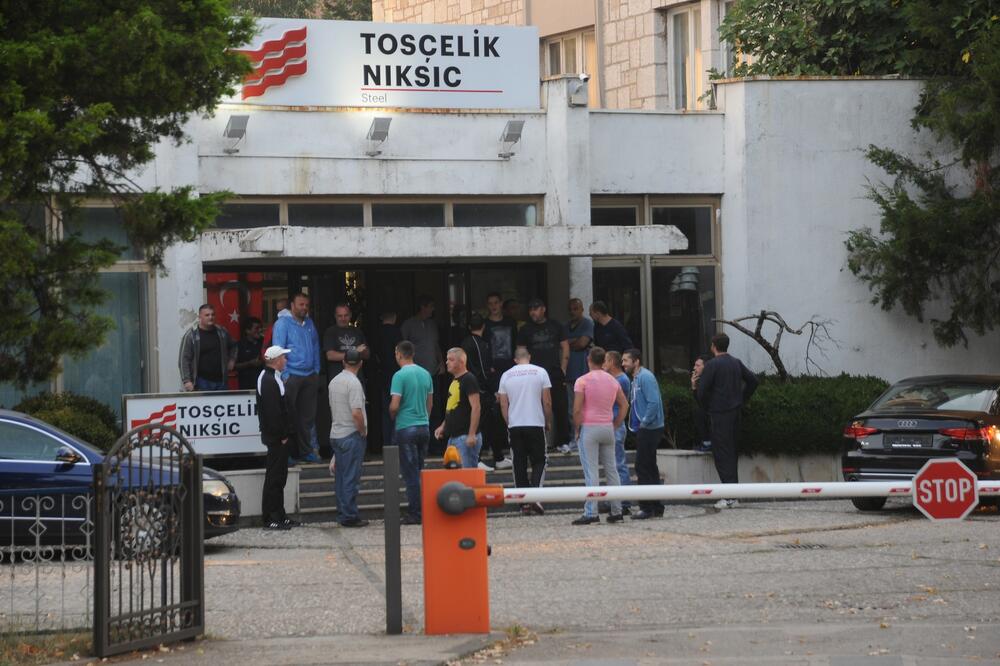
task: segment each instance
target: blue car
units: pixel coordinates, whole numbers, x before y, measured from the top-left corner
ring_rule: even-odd
[[[93,531],[90,506],[93,502],[93,469],[105,459],[99,450],[45,422],[22,413],[0,409],[0,547],[35,544],[77,546],[87,543]],[[203,490],[205,518],[204,535],[207,539],[237,530],[240,513],[240,502],[231,484],[218,472],[205,468],[203,472]],[[133,509],[133,516],[127,510],[119,517],[123,528],[132,531],[131,541],[138,544],[155,538],[157,519],[155,511]]]

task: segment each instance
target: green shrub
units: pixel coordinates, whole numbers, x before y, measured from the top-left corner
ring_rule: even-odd
[[[15,410],[29,414],[47,422],[106,452],[121,433],[116,413],[106,405],[92,398],[68,392],[54,394],[45,393],[23,400],[14,407]]]
[[[842,429],[852,416],[862,411],[889,386],[886,381],[875,377],[842,375],[834,377],[799,377],[786,384],[766,375],[743,414],[740,436],[740,452],[746,454],[758,453],[773,454],[839,453],[842,445]],[[668,435],[678,448],[691,448],[695,444],[694,413],[694,399],[689,389],[672,382],[661,382],[665,402]]]
[[[56,409],[42,410],[32,415],[98,448],[103,452],[107,452],[115,442],[117,438],[115,431],[109,429],[96,415],[76,410],[69,407],[62,407]]]

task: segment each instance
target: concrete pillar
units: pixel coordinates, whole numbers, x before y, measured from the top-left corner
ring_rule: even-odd
[[[546,142],[548,165],[546,194],[544,200],[546,225],[590,225],[590,146],[589,111],[587,107],[587,84],[574,75],[546,81]],[[551,300],[566,302],[570,296],[581,298],[588,305],[592,300],[592,257],[570,257],[569,263],[568,293],[550,296]]]
[[[174,392],[182,390],[178,362],[180,342],[184,332],[196,322],[198,309],[204,297],[202,264],[199,241],[187,243],[179,243],[168,247],[164,260],[169,273],[157,275],[155,282],[155,298],[156,312],[155,319],[156,341],[151,356],[157,364],[158,386],[150,386],[152,392]]]

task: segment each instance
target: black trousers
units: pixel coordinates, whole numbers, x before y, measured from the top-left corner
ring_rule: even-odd
[[[656,457],[657,448],[663,436],[664,427],[653,429],[640,428],[636,433],[636,454],[634,466],[638,485],[660,485],[661,483]],[[661,500],[648,500],[639,502],[640,509],[645,512],[656,515],[662,515],[664,510]]]
[[[503,418],[497,400],[491,392],[481,392],[481,428],[484,439],[484,449],[490,447],[494,464],[505,458],[505,452],[509,444],[506,423]]]
[[[565,384],[565,375],[558,367],[556,370],[547,370],[552,387],[550,392],[552,405],[554,433],[554,445],[560,446],[569,442],[571,438],[568,411],[568,399]]]
[[[317,411],[319,382],[317,374],[306,376],[290,375],[285,382],[286,394],[286,403],[296,428],[297,452],[294,447],[289,448],[287,452],[292,458],[305,458],[312,450],[311,433],[315,426]]]
[[[712,451],[716,467],[721,483],[738,483],[737,446],[737,435],[740,423],[741,409],[738,408],[724,412],[714,412],[710,414]]]
[[[264,523],[279,522],[287,517],[283,504],[283,498],[288,472],[288,453],[286,445],[281,444],[279,439],[262,436],[262,441],[267,449],[265,473],[262,496],[262,512]]]
[[[513,469],[516,487],[540,487],[543,479],[546,462],[545,443],[545,433],[543,427],[513,427],[509,429],[509,433],[513,462]],[[531,468],[531,475],[529,481],[528,470],[529,461]]]

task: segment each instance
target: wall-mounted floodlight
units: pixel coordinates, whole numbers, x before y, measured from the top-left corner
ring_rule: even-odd
[[[500,145],[500,151],[497,156],[504,159],[508,159],[515,154],[511,149],[521,138],[525,120],[508,120],[504,127],[499,139]]]
[[[374,117],[366,137],[369,142],[370,147],[366,152],[366,156],[373,157],[377,156],[382,153],[378,148],[388,138],[389,128],[392,118],[382,117]]]
[[[567,83],[568,91],[567,102],[570,107],[584,107],[589,105],[589,85],[590,75],[586,73],[580,73],[576,80],[572,80]]]
[[[223,133],[224,138],[235,140],[229,147],[224,149],[225,154],[234,154],[240,152],[236,146],[239,142],[245,138],[249,117],[248,115],[231,115],[228,120]]]

